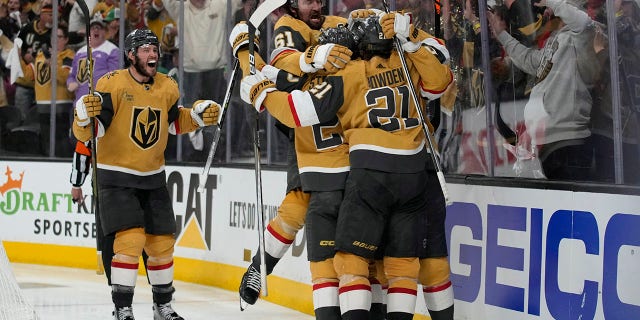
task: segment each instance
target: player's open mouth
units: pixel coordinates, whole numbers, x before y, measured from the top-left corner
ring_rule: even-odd
[[[157,62],[155,61],[148,61],[147,65],[152,68],[155,68],[157,64]]]

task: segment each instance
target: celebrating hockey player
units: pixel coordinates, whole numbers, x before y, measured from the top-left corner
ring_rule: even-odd
[[[183,320],[173,309],[171,303],[173,292],[173,256],[175,240],[176,224],[169,193],[166,187],[166,175],[164,169],[164,156],[168,135],[190,132],[200,127],[218,124],[221,106],[212,101],[196,101],[191,108],[180,108],[178,104],[179,92],[176,82],[168,76],[157,73],[159,54],[159,41],[155,34],[145,29],[137,29],[128,34],[125,40],[125,55],[130,67],[111,72],[98,80],[95,93],[84,96],[76,102],[73,130],[77,140],[87,141],[95,134],[97,138],[97,172],[100,207],[99,213],[104,234],[115,233],[114,254],[111,265],[112,300],[115,305],[114,320],[134,320],[132,305],[139,261],[143,248],[148,255],[147,274],[152,287],[154,320]],[[91,121],[95,121],[96,131],[92,132]]]
[[[289,150],[289,167],[287,173],[287,193],[280,206],[277,215],[269,224],[265,233],[265,263],[269,274],[291,245],[297,233],[305,223],[305,216],[320,219],[337,215],[345,180],[349,169],[348,150],[339,122],[335,118],[316,126],[286,130],[291,142]],[[272,54],[273,58],[271,63],[297,76],[301,76],[307,73],[323,73],[332,72],[341,68],[349,61],[351,52],[348,48],[332,44],[318,45],[318,38],[321,28],[335,27],[339,24],[346,24],[346,19],[334,16],[324,16],[320,13],[325,2],[318,0],[289,0],[284,7],[287,13],[278,20],[275,26],[274,41],[276,48]],[[325,252],[309,252],[314,288],[314,307],[317,319],[334,319],[339,316],[337,277],[332,265],[333,247],[324,247]],[[260,256],[256,254],[242,279],[239,290],[241,299],[250,304],[254,304],[260,294]],[[246,36],[246,28],[239,25],[232,32],[230,40],[246,74],[248,60],[246,50],[238,50]],[[314,86],[303,78],[298,81],[297,89],[308,88]],[[308,243],[315,242],[313,233],[308,233]],[[256,65],[260,70],[264,63],[257,61]],[[333,234],[325,234],[321,236],[333,238]],[[307,230],[312,230],[308,225],[314,221],[307,221]]]
[[[421,231],[413,227],[427,209],[424,195],[426,191],[425,138],[413,102],[408,101],[409,89],[397,52],[393,50],[393,40],[379,37],[383,32],[376,15],[365,19],[356,19],[350,27],[359,43],[360,60],[349,62],[345,69],[326,77],[310,90],[287,93],[275,90],[275,85],[260,72],[244,78],[241,84],[241,97],[259,110],[264,107],[287,126],[296,127],[312,125],[331,118],[337,113],[349,144],[351,169],[339,215],[335,243],[337,252],[333,262],[340,280],[340,306],[343,319],[368,319],[371,300],[368,265],[378,247],[384,244],[384,266],[389,284],[387,299],[387,319],[410,319],[414,313],[419,264],[414,244]],[[435,98],[443,92],[452,80],[451,71],[444,63],[449,53],[441,43],[430,37],[416,43],[410,34],[403,34],[403,47],[408,54],[409,74],[417,85],[414,89],[427,98]]]

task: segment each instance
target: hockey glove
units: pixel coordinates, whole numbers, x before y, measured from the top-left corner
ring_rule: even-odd
[[[385,14],[384,12],[378,9],[356,9],[352,11],[351,12],[348,18],[348,23],[346,24],[350,27],[351,27],[354,21],[357,20],[362,20],[367,18],[371,16],[376,16],[376,15],[380,16]]]
[[[380,24],[384,33],[384,37],[389,39],[397,35],[402,45],[404,50],[411,53],[417,51],[420,47],[418,36],[420,31],[411,24],[411,16],[402,12],[390,12],[390,13],[382,15],[380,19]]]
[[[191,116],[198,126],[201,127],[215,125],[219,123],[221,115],[220,105],[215,102],[211,100],[199,100],[194,102],[193,106],[191,110]]]
[[[265,100],[268,93],[277,90],[275,84],[270,80],[259,70],[256,74],[247,76],[242,79],[240,87],[240,94],[243,101],[250,104],[259,112],[263,111],[262,103]]]
[[[90,122],[90,118],[96,117],[101,114],[102,104],[102,98],[100,94],[96,92],[92,95],[84,95],[76,101],[75,106],[75,110],[74,114],[75,120],[78,126],[83,127],[87,126]]]
[[[232,48],[234,57],[238,58],[237,53],[238,51],[243,49],[248,48],[249,40],[248,26],[244,20],[235,25],[230,34],[229,38],[229,42]],[[259,49],[259,32],[260,31],[256,30],[256,34],[254,38],[255,50],[258,51]]]
[[[320,69],[323,69],[330,73],[336,72],[339,69],[343,69],[351,59],[352,51],[346,47],[335,44],[325,44],[321,45],[310,46],[300,57],[299,61],[301,70],[306,73],[312,73],[316,72]]]

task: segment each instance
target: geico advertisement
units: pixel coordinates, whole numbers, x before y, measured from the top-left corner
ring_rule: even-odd
[[[640,235],[640,197],[636,196],[448,184],[453,203],[447,210],[446,230],[456,305],[456,318],[468,319],[640,319]],[[256,252],[258,245],[258,215],[255,171],[250,169],[212,168],[206,179],[203,192],[199,192],[202,167],[167,167],[167,185],[173,201],[178,226],[176,256],[218,262],[245,268],[248,264],[245,260]],[[91,208],[91,181],[85,181],[84,191],[88,198],[84,206],[71,202],[69,178],[70,163],[34,163],[2,161],[0,167],[0,235],[4,240],[92,247],[95,243],[95,223]],[[310,283],[303,229],[289,251],[273,273],[303,283]],[[285,194],[286,172],[262,171],[262,192],[265,223],[277,214],[277,208]],[[418,312],[425,313],[424,303],[419,299]]]
[[[446,228],[456,305],[456,315],[466,319],[640,319],[640,231],[640,197],[586,193],[452,185],[451,190],[456,202],[448,207]]]

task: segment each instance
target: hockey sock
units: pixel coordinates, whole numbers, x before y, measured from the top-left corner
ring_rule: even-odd
[[[453,288],[451,282],[448,281],[441,285],[429,287],[423,287],[423,292],[425,303],[429,312],[429,313],[433,320],[453,320],[453,309],[454,303]]]
[[[170,303],[172,299],[172,296],[176,289],[172,286],[172,282],[168,284],[160,285],[153,285],[152,288],[153,298],[153,302],[159,305],[159,304],[163,304]]]
[[[114,304],[117,308],[127,307],[131,307],[134,294],[134,288],[136,287],[130,286],[125,286],[115,284],[117,285],[112,285],[112,300]]]
[[[340,320],[341,319],[340,307],[338,299],[338,281],[330,281],[322,283],[313,284],[313,301],[316,320]]]
[[[386,293],[383,289],[379,281],[375,278],[369,278],[371,285],[372,301],[371,299],[370,320],[384,320],[386,315],[386,309],[384,301]]]
[[[280,259],[272,256],[269,253],[265,252],[265,262],[267,275],[271,274],[274,268]],[[262,269],[260,268],[261,260],[259,250],[257,250],[257,254],[253,256],[251,265],[257,270],[259,271]]]

